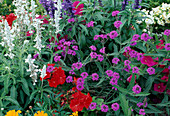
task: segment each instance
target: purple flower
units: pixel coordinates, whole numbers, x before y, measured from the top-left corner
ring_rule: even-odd
[[[111,70],[107,70],[106,73],[109,77],[113,75],[113,71]]]
[[[91,58],[96,58],[97,57],[97,53],[95,52],[91,52],[90,54]]]
[[[117,79],[121,78],[120,77],[119,73],[115,72],[114,72],[112,76],[113,77]]]
[[[142,60],[143,56],[143,54],[141,53],[137,53],[137,59],[138,61]]]
[[[168,29],[167,28],[164,32],[164,36],[165,35],[169,36],[170,34],[170,30]]]
[[[47,48],[51,48],[51,45],[49,44],[47,44]]]
[[[99,36],[103,39],[107,39],[107,35],[102,34],[100,35]]]
[[[74,22],[75,22],[74,18],[70,18],[72,19],[68,19],[68,21],[69,23]]]
[[[92,49],[90,50],[96,51],[96,47],[92,45],[93,46],[88,47]]]
[[[72,70],[71,71],[70,69],[69,74],[73,74],[72,75],[76,73]]]
[[[66,79],[66,82],[69,83],[73,82],[72,76],[68,76]]]
[[[151,67],[147,69],[147,71],[149,74],[150,75],[155,74],[155,69],[152,67]]]
[[[97,105],[95,102],[91,102],[90,106],[89,107],[90,110],[96,109]]]
[[[125,52],[127,52],[131,50],[130,46],[128,46],[124,48]]]
[[[81,72],[81,75],[83,79],[87,78],[88,74],[87,72],[83,72],[82,74]]]
[[[94,73],[90,76],[92,76],[92,80],[95,81],[96,79],[96,82],[99,78],[98,74],[96,73]]]
[[[117,85],[118,80],[115,78],[111,78],[110,83],[112,85]]]
[[[60,61],[61,56],[55,56],[54,59],[55,62]]]
[[[122,23],[121,21],[115,21],[114,24],[115,27],[118,28],[119,28]]]
[[[135,85],[132,89],[132,90],[135,94],[139,94],[141,91],[141,87],[139,85]]]
[[[165,49],[168,51],[170,51],[170,43],[166,43],[168,44],[165,44]]]
[[[130,41],[131,43],[130,44],[131,46],[135,46],[137,43],[137,42],[132,40]]]
[[[170,71],[170,66],[168,68]]]
[[[99,37],[99,35],[95,35],[94,38],[94,40],[97,40]]]
[[[109,108],[108,107],[107,105],[103,104],[101,107],[101,111],[103,112],[107,112]]]
[[[99,54],[100,55],[96,55],[98,56],[98,60],[101,62],[102,62],[104,58],[103,55]]]
[[[141,35],[136,34],[134,35],[133,36],[132,40],[135,41],[137,41],[140,36]]]
[[[75,56],[76,54],[76,52],[72,50],[72,54],[71,55]]]
[[[119,34],[115,31],[111,31],[109,34],[109,37],[112,39],[116,38],[118,35]]]
[[[112,61],[112,63],[117,64],[120,60],[117,58],[113,58]]]
[[[72,47],[74,50],[78,50],[78,46],[74,46]]]
[[[129,72],[129,71],[131,68],[131,66],[129,65],[125,65],[125,66],[124,70],[128,72]]]
[[[83,64],[81,62],[77,62],[76,65],[75,65],[78,70],[82,67]]]
[[[138,105],[136,106],[140,107],[144,104],[140,102],[136,104]]]
[[[94,27],[93,22],[94,24],[94,21],[90,21],[87,25],[87,27]]]
[[[139,68],[137,67],[133,67],[132,69],[132,73],[139,73]]]
[[[120,11],[113,11],[112,14],[112,16],[116,16],[119,12]]]
[[[136,58],[137,56],[137,52],[135,50],[131,50],[129,53],[130,57],[132,58]]]
[[[143,33],[141,36],[141,39],[145,41],[149,41],[147,40],[150,39],[149,35],[147,33]]]
[[[35,54],[33,57],[33,59],[36,59],[39,55],[40,54]]]
[[[104,48],[101,48],[99,52],[103,53],[104,55],[105,51],[105,48],[107,47],[102,47]]]
[[[117,103],[113,103],[111,106],[111,108],[115,111],[117,111],[119,108],[119,104]]]
[[[83,84],[77,84],[76,87],[79,91],[82,91],[84,88]]]
[[[78,78],[77,80],[77,84],[81,84],[80,85],[82,84],[83,86],[84,82],[84,79],[82,78]]]
[[[47,68],[47,72],[52,72],[54,68],[53,66],[48,66]]]
[[[132,62],[128,60],[125,60],[124,63],[125,66],[130,64]]]
[[[145,110],[144,109],[140,109],[139,111],[139,115],[145,115],[145,111],[144,113]]]

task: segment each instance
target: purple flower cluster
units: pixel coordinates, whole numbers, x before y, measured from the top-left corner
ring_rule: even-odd
[[[92,76],[92,80],[95,81],[97,81],[99,79],[99,75],[96,73],[94,73],[90,76]]]
[[[166,43],[168,44],[165,44],[165,49],[168,51],[170,51],[170,43]]]
[[[143,0],[135,0],[134,9],[138,9],[142,7],[138,4]]]
[[[107,105],[103,104],[102,106],[101,104],[101,111],[103,112],[107,112],[109,109]]]
[[[119,12],[120,11],[113,11],[112,14],[112,16],[116,16]]]
[[[90,110],[96,109],[97,105],[97,103],[93,102],[92,102],[89,107]]]
[[[78,78],[76,88],[80,91],[84,89],[84,79],[82,78]]]
[[[67,12],[63,14],[69,13],[67,15],[70,17],[74,17],[75,10],[74,12],[73,7],[73,5],[71,4],[73,4],[71,0],[64,0],[62,4],[62,8],[64,12],[65,11]]]
[[[132,90],[135,94],[139,94],[141,91],[141,87],[139,85],[135,85],[132,89]]]
[[[80,62],[76,62],[78,63],[74,63],[72,64],[72,68],[73,70],[78,69],[78,70],[84,65]]]
[[[70,18],[69,20],[68,18],[68,23],[75,22],[74,18]]]
[[[119,63],[117,62],[121,61],[117,58],[113,58],[112,61],[112,63],[117,64]]]
[[[107,36],[107,34],[103,34],[99,35],[95,35],[94,37],[94,40],[98,40],[99,38],[99,37],[103,39],[107,39],[108,34]]]
[[[117,103],[113,103],[111,106],[111,108],[115,111],[117,111],[119,108],[119,104]]]
[[[120,21],[116,21],[115,20],[114,25],[117,29],[121,26],[122,22]]]
[[[149,74],[150,75],[155,74],[155,69],[152,67],[151,67],[147,69],[147,71]]]
[[[170,30],[168,29],[167,28],[164,32],[164,36],[165,35],[169,36],[170,34]]]
[[[66,78],[66,82],[69,83],[73,82],[73,80],[72,76],[69,76]]]
[[[52,0],[39,0],[39,3],[43,5],[43,6],[47,12],[47,14],[49,14],[51,18],[54,18],[55,10],[57,10],[57,9],[54,4],[55,4],[57,3]]]
[[[88,74],[87,72],[82,72],[80,76],[84,79],[87,78]]]
[[[119,34],[115,31],[112,31],[108,34],[111,39],[113,39],[117,37],[118,35]]]

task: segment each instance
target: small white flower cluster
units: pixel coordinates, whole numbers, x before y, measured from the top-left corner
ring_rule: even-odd
[[[35,65],[34,64],[35,59],[32,59],[31,54],[29,54],[27,58],[26,60],[25,58],[25,63],[28,63],[29,65],[29,70],[28,68],[27,72],[31,72],[30,78],[31,77],[33,81],[33,84],[34,86],[37,81],[37,72],[40,70],[36,68],[39,68],[37,67],[39,66]]]
[[[142,21],[145,21],[145,22],[149,28],[149,25],[156,24],[156,23],[163,26],[166,24],[169,24],[170,22],[170,4],[164,3],[162,3],[162,5],[155,8],[151,8],[153,9],[150,11],[145,9],[141,10],[141,11],[145,13],[145,15],[141,14],[141,16],[145,17],[149,17],[145,19],[141,19],[143,20],[141,21],[137,21],[137,23],[140,23],[138,24],[142,23]]]
[[[40,70],[41,74],[42,75],[40,75],[42,79],[47,75],[46,72],[46,65],[44,65],[42,70]]]
[[[2,42],[0,43],[2,46],[7,48],[8,50],[6,54],[5,55],[5,56],[9,56],[11,59],[15,56],[12,52],[12,50],[13,50],[15,45],[13,43],[15,35],[12,34],[13,32],[12,28],[10,31],[10,25],[9,27],[8,23],[6,19],[4,22],[5,27],[4,25],[4,31],[3,29],[1,30],[2,38]]]
[[[41,42],[41,29],[42,29],[40,25],[42,22],[40,19],[34,19],[33,22],[34,22],[33,25],[36,29],[36,37],[34,41],[36,41],[36,44],[33,46],[39,50],[39,52],[36,52],[39,54],[41,52],[41,48],[46,47],[42,45]]]
[[[56,6],[54,7],[57,7],[57,10],[55,10],[55,22],[56,32],[54,33],[59,34],[57,33],[61,31],[59,28],[59,22],[61,18],[60,19],[61,11],[62,7],[61,2],[60,0],[57,0],[57,6],[55,3]]]

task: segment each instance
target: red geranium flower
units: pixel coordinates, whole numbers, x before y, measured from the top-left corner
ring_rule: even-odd
[[[158,84],[154,84],[154,91],[161,92],[163,92],[166,88],[167,87],[163,84],[165,83],[160,83]]]
[[[169,77],[168,76],[163,76],[161,79],[161,80],[165,80],[167,82]]]
[[[77,92],[73,94],[72,95],[73,99],[71,100],[70,107],[73,112],[78,111],[82,111],[84,107],[87,108],[88,108],[91,102],[92,102],[92,98],[89,93],[86,95],[84,94],[80,91]]]
[[[10,15],[6,15],[6,19],[10,27],[12,27],[12,25],[13,21],[18,17],[16,16],[12,13],[8,14]]]
[[[81,11],[83,11],[83,8],[84,8],[84,4],[81,4],[77,7],[77,5],[80,3],[80,1],[76,1],[73,3],[73,7],[75,7],[75,8],[72,9],[76,11],[74,14],[76,15],[82,15],[82,12]],[[77,8],[76,7],[77,7]]]
[[[57,68],[57,67],[53,70],[55,71],[51,74],[53,74],[52,77],[52,78],[56,78],[59,84],[64,84],[66,79],[66,76],[64,70],[63,71],[61,67]]]
[[[55,78],[50,78],[52,79],[48,79],[49,85],[51,87],[55,87],[56,88],[59,84],[57,79]]]

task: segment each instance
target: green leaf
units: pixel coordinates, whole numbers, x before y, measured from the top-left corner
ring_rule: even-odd
[[[23,85],[22,86],[23,91],[29,96],[30,96],[30,94],[28,84],[26,80],[24,79],[26,78],[21,78],[21,81]]]
[[[16,91],[17,93],[15,86],[12,86],[10,90],[10,95],[11,97],[16,99]]]
[[[78,25],[82,28],[82,31],[86,33],[87,36],[88,34],[88,32],[87,27],[81,24]]]
[[[10,96],[5,96],[4,99],[13,103],[18,106],[20,106],[17,100],[13,98]]]
[[[134,87],[135,81],[135,74],[133,72],[132,77],[130,83],[127,88],[129,92],[131,90],[132,90],[133,85]]]
[[[133,96],[146,96],[150,95],[150,93],[142,92],[138,93],[140,94],[136,94]]]
[[[120,107],[121,106],[124,113],[124,116],[128,116],[128,108],[129,110],[128,101],[126,99],[125,95],[124,95],[120,93],[119,96],[121,105],[120,103]]]
[[[32,101],[32,100],[36,94],[39,90],[35,90],[35,92],[34,90],[30,96],[30,101]]]

